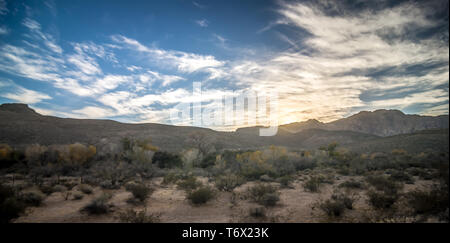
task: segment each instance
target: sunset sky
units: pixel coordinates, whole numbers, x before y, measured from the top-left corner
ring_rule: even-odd
[[[363,110],[398,109],[406,113],[436,115],[449,113],[449,36],[448,1],[303,1],[229,0],[101,1],[38,1],[0,0],[0,103],[27,103],[39,113],[62,117],[111,119],[123,122],[140,123],[144,122],[169,123],[169,114],[175,105],[192,101],[192,82],[202,82],[203,102],[206,108],[221,103],[221,97],[235,92],[252,90],[258,92],[277,91],[279,95],[279,124],[315,119],[326,122],[345,117]],[[216,129],[228,130],[237,126],[216,127]]]

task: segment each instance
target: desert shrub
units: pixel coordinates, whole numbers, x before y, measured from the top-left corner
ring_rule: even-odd
[[[332,217],[338,217],[342,215],[346,207],[342,201],[338,201],[330,199],[328,199],[321,203],[319,203],[319,208],[329,216]]]
[[[12,187],[0,184],[0,223],[8,223],[12,219],[19,217],[21,213],[25,212],[26,205],[21,201],[17,198],[17,196],[16,192]]]
[[[406,195],[407,200],[409,205],[413,209],[416,214],[427,214],[434,215],[445,212],[449,207],[449,198],[448,191],[444,188],[440,188],[436,187],[429,191],[422,191],[418,190],[410,192]]]
[[[119,187],[121,186],[117,183],[113,183],[113,182],[109,180],[106,180],[99,183],[100,187],[102,187],[104,189],[109,189],[113,190],[121,188]]]
[[[393,204],[397,201],[398,197],[397,193],[390,192],[392,193],[372,191],[372,190],[367,193],[368,197],[368,201],[370,205],[374,207],[376,209],[387,209],[391,208]]]
[[[124,212],[119,213],[119,220],[124,223],[155,223],[159,222],[159,215],[150,214],[150,215],[147,214],[146,209],[140,211],[136,211],[132,209],[128,209]]]
[[[215,192],[211,187],[207,186],[204,186],[197,189],[189,192],[187,198],[195,205],[205,204],[207,202],[215,197]]]
[[[216,160],[216,156],[218,156],[214,153],[210,153],[212,154],[209,154],[202,159],[199,164],[199,167],[204,168],[210,167],[215,165]]]
[[[218,189],[222,191],[233,191],[233,189],[245,183],[245,179],[242,177],[238,175],[231,174],[227,174],[225,175],[224,175],[216,177],[215,184]]]
[[[265,161],[260,151],[256,151],[254,152],[246,152],[236,155],[236,159],[240,167],[240,172],[243,177],[250,179],[259,179],[263,175],[273,175],[274,171],[273,167]]]
[[[196,177],[191,176],[182,180],[177,183],[178,188],[184,190],[189,191],[194,190],[201,186],[203,184],[199,181],[198,181]]]
[[[345,208],[350,210],[353,209],[353,205],[356,200],[356,197],[353,195],[348,195],[344,193],[340,192],[336,193],[334,193],[331,197],[331,199],[335,201],[340,202],[345,206]]]
[[[291,183],[295,180],[294,179],[292,176],[286,175],[281,177],[278,180],[281,186],[286,188],[291,187]]]
[[[56,192],[63,192],[67,191],[67,188],[65,186],[61,185],[56,185],[53,187],[53,191]]]
[[[74,192],[73,195],[73,200],[79,200],[83,199],[84,195],[83,193],[79,192]]]
[[[267,193],[269,194],[265,194],[261,199],[260,204],[267,207],[271,207],[275,206],[280,199],[278,193]]]
[[[85,194],[92,194],[93,190],[93,188],[89,185],[85,184],[81,184],[78,186],[78,190]]]
[[[141,184],[129,184],[126,189],[128,191],[132,193],[134,198],[140,201],[140,202],[144,202],[150,195],[153,191],[153,189],[146,186],[147,185]]]
[[[84,207],[80,210],[89,214],[95,215],[104,214],[108,213],[110,210],[110,205],[108,205],[108,201],[111,199],[112,195],[108,193],[103,193],[102,195],[94,199]]]
[[[166,184],[171,184],[175,183],[183,177],[178,173],[174,172],[170,172],[165,175],[164,175],[162,183],[163,184],[168,185]]]
[[[297,171],[301,171],[309,169],[314,169],[317,165],[316,161],[310,158],[304,158],[306,157],[299,159],[294,161],[294,166]]]
[[[390,179],[391,178],[395,181],[403,182],[407,184],[414,184],[414,179],[407,173],[401,170],[396,170],[390,175]]]
[[[340,184],[339,183],[339,187],[344,188],[359,189],[363,188],[364,184],[360,182],[353,179],[351,179],[349,180],[344,182]]]
[[[69,158],[68,159],[73,163],[83,165],[94,157],[96,153],[96,147],[91,145],[87,146],[84,145],[79,143],[77,143],[69,145],[69,155],[68,153]]]
[[[313,176],[311,176],[307,181],[303,183],[303,186],[306,191],[313,192],[319,192],[322,181],[319,177]]]
[[[155,165],[156,163],[159,168],[171,168],[182,165],[182,161],[180,156],[176,154],[173,154],[168,152],[160,151],[156,151],[154,155],[152,161]]]
[[[266,216],[266,211],[264,207],[253,207],[249,209],[249,216],[256,218],[265,218]]]
[[[401,189],[402,185],[396,182],[390,178],[385,176],[380,175],[376,176],[367,176],[366,181],[376,189],[380,191],[386,192],[388,194],[396,194],[399,189]]]
[[[39,187],[40,191],[47,195],[49,195],[53,193],[54,191],[55,193],[54,188],[54,187],[47,185],[42,185],[40,186]]]
[[[45,197],[44,194],[38,191],[29,191],[31,192],[27,192],[21,193],[19,199],[27,205],[32,206],[40,206]]]
[[[277,194],[277,188],[269,184],[263,184],[261,183],[249,188],[248,191],[249,198],[255,202],[260,204],[263,205],[271,206],[271,204],[275,205],[279,198]]]

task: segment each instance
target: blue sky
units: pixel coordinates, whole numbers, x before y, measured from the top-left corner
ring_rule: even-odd
[[[213,107],[221,103],[220,97],[250,90],[261,92],[276,90],[279,95],[279,123],[316,119],[326,122],[341,118],[363,110],[399,109],[406,113],[429,115],[448,114],[449,71],[448,20],[448,1],[301,1],[238,0],[212,1],[201,0],[137,1],[0,1],[0,103],[20,102],[28,104],[42,114],[64,117],[113,119],[124,122],[147,122],[168,123],[169,114],[177,104],[191,102],[192,82],[202,82],[203,101],[206,107]],[[212,128],[228,130],[237,126]]]

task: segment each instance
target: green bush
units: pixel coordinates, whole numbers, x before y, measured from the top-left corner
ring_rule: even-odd
[[[0,184],[0,223],[8,223],[12,219],[19,217],[21,213],[25,211],[26,206],[22,201],[18,200],[17,195],[15,191],[12,187]]]
[[[291,187],[291,183],[295,180],[294,179],[292,176],[286,175],[287,176],[283,176],[278,179],[279,182],[282,187],[287,188]]]
[[[208,154],[205,158],[204,157],[201,161],[199,165],[201,168],[205,168],[210,167],[215,165],[216,159],[216,154],[212,153],[210,154]]]
[[[93,189],[90,185],[84,184],[80,184],[78,187],[79,190],[85,194],[92,194],[93,190]]]
[[[250,199],[259,204],[266,206],[273,206],[279,201],[279,197],[277,194],[277,188],[269,184],[258,184],[248,189],[249,197]]]
[[[368,197],[368,203],[376,209],[387,209],[391,208],[393,204],[397,201],[398,197],[398,194],[394,193],[390,193],[373,191],[370,191],[367,193]]]
[[[146,186],[142,184],[128,184],[126,190],[132,193],[134,198],[140,201],[140,202],[144,202],[150,195],[153,191],[153,189]]]
[[[391,179],[395,181],[403,182],[407,184],[414,184],[414,179],[407,173],[403,171],[394,171],[390,176]]]
[[[204,186],[197,189],[189,192],[187,198],[195,205],[199,205],[204,204],[215,197],[215,192],[211,187],[207,186]]]
[[[40,206],[45,197],[43,193],[36,191],[31,191],[29,192],[21,193],[20,196],[20,200],[24,202],[26,205],[33,206]]]
[[[275,206],[280,199],[278,194],[276,193],[267,193],[269,194],[265,194],[261,199],[260,204],[267,207],[271,207]]]
[[[445,212],[449,207],[449,198],[448,189],[442,188],[435,188],[430,191],[420,191],[418,190],[410,192],[406,195],[406,197],[410,206],[416,214],[425,214],[434,215]]]
[[[307,181],[303,183],[303,186],[306,191],[313,192],[319,192],[322,181],[319,177],[311,176]]]
[[[112,194],[105,193],[100,196],[94,199],[84,207],[80,210],[89,214],[95,215],[104,214],[108,213],[110,210],[110,205],[108,205],[108,201],[112,198]]]
[[[182,161],[180,156],[177,154],[173,154],[168,152],[160,151],[156,151],[154,155],[152,160],[153,164],[158,164],[156,165],[160,168],[171,168],[175,167],[180,166],[182,165]]]
[[[39,187],[40,191],[41,191],[45,194],[48,195],[52,194],[54,191],[55,193],[54,188],[54,187],[46,185],[42,185]]]
[[[249,209],[249,214],[251,217],[258,218],[265,218],[266,216],[266,211],[264,207],[254,207]]]
[[[339,187],[344,188],[359,189],[363,188],[363,183],[360,182],[353,179],[351,179],[349,180],[344,182],[340,184],[339,183]]]
[[[191,176],[191,177],[186,178],[183,180],[178,182],[177,184],[178,188],[184,190],[189,191],[194,190],[201,186],[202,184],[201,182],[197,181],[196,177]]]
[[[215,181],[215,184],[218,189],[222,191],[233,191],[233,189],[245,183],[245,179],[242,177],[237,175],[231,174],[225,174],[227,175],[218,176]]]
[[[59,192],[63,193],[61,192],[66,192],[67,190],[67,188],[65,186],[61,185],[56,185],[53,187],[53,191],[55,192]]]
[[[341,202],[344,206],[346,208],[350,210],[353,209],[353,205],[356,200],[357,199],[353,196],[348,196],[347,194],[341,193],[334,193],[331,198],[333,200],[337,202]]]
[[[175,183],[182,178],[181,177],[178,173],[172,172],[170,172],[166,174],[163,178],[162,184],[166,184],[164,185]]]
[[[376,189],[380,191],[382,191],[388,194],[396,194],[398,190],[402,188],[402,185],[394,181],[390,178],[385,176],[367,176],[366,181]]]
[[[132,209],[127,209],[125,212],[119,213],[119,218],[121,222],[126,223],[155,223],[159,222],[159,216],[157,215],[152,215],[154,214],[147,215],[146,210],[147,209],[145,209],[141,211],[136,211]]]
[[[327,214],[328,216],[333,217],[338,217],[342,215],[346,207],[342,201],[339,201],[327,199],[327,200],[319,204],[319,208]]]
[[[73,200],[81,200],[84,196],[85,195],[80,192],[74,192],[73,195]]]

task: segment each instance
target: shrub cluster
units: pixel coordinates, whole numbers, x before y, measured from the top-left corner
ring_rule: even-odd
[[[188,192],[187,198],[195,205],[199,205],[204,204],[209,201],[215,197],[216,193],[213,188],[212,188],[208,186],[203,186],[195,190]]]
[[[263,184],[261,183],[249,188],[248,192],[250,199],[257,203],[262,205],[265,206],[275,206],[276,204],[279,200],[279,195],[277,192],[277,188],[269,184]]]

